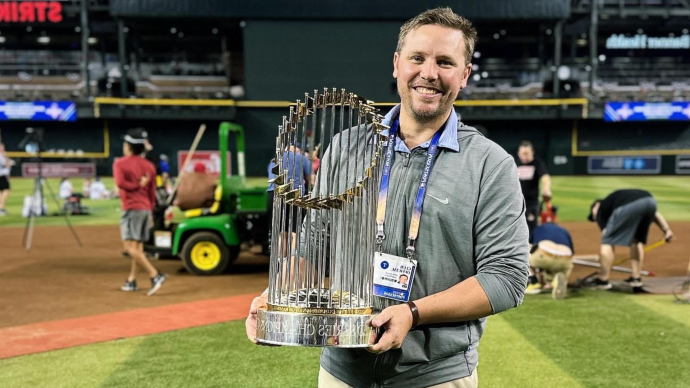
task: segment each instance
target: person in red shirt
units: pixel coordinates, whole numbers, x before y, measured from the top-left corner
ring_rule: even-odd
[[[113,172],[116,185],[120,193],[122,215],[120,224],[121,234],[125,249],[132,261],[130,273],[125,283],[121,288],[124,291],[138,291],[136,279],[138,265],[144,268],[151,278],[151,288],[147,295],[150,296],[157,292],[168,276],[154,268],[145,255],[143,244],[149,240],[150,228],[152,224],[152,211],[156,204],[156,191],[155,182],[156,170],[154,165],[143,157],[148,139],[146,131],[139,129],[129,130],[123,145],[123,151],[124,157],[120,158],[114,163]]]

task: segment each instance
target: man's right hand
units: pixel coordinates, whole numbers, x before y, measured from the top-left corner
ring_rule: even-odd
[[[257,328],[257,313],[258,309],[264,309],[267,307],[267,303],[268,293],[263,293],[263,294],[255,298],[252,302],[249,313],[245,323],[247,336],[250,341],[257,344],[256,336]]]
[[[667,242],[670,242],[674,240],[675,236],[672,230],[670,228],[668,229],[667,229],[664,236],[664,240]]]
[[[148,184],[150,180],[150,179],[147,173],[140,178],[140,186],[142,187],[146,187]]]

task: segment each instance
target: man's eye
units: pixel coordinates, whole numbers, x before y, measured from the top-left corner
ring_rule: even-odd
[[[415,62],[419,62],[423,61],[422,57],[420,56],[414,56],[410,58],[411,60]]]
[[[445,66],[445,67],[449,66],[453,66],[453,63],[449,61],[439,61],[438,65],[439,64],[441,66]]]

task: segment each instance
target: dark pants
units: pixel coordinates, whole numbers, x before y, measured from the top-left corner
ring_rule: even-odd
[[[532,231],[537,227],[540,210],[539,205],[539,201],[535,202],[526,202],[526,211],[525,215],[527,220],[530,242],[532,239]]]

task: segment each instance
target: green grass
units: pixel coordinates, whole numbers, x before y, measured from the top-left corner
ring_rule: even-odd
[[[558,207],[558,221],[585,221],[591,204],[596,198],[604,198],[614,190],[626,188],[637,188],[646,190],[653,194],[657,201],[659,210],[668,220],[677,221],[685,221],[690,220],[690,179],[680,176],[647,177],[601,176],[582,176],[573,177],[560,176],[552,178],[553,203]]]
[[[82,204],[88,207],[91,214],[83,216],[72,216],[69,220],[75,225],[118,225],[120,218],[120,199],[104,200],[97,200],[83,199]],[[29,197],[34,189],[34,179],[12,178],[11,183],[12,190],[6,207],[10,215],[0,218],[0,227],[11,227],[24,226],[27,220],[21,216],[24,195]],[[65,225],[65,219],[59,215],[37,218],[36,226],[42,226]],[[49,215],[56,213],[59,209],[49,192],[48,187],[44,187],[44,195],[47,203]],[[247,187],[260,187],[266,185],[267,178],[263,177],[247,178]],[[60,182],[59,178],[46,179],[57,197]],[[83,179],[74,177],[71,181],[75,192],[80,192],[83,184]],[[108,190],[112,190],[114,186],[113,178],[102,178]]]
[[[529,296],[521,307],[490,318],[479,348],[480,357],[479,378],[481,387],[687,387],[690,380],[690,308],[686,305],[674,304],[671,296],[639,296],[600,292],[586,292],[561,301],[552,301],[549,295]],[[315,387],[318,369],[319,348],[261,347],[249,343],[245,337],[243,320],[228,323],[85,346],[0,361],[0,374],[4,387],[113,387],[128,386],[173,387]]]

